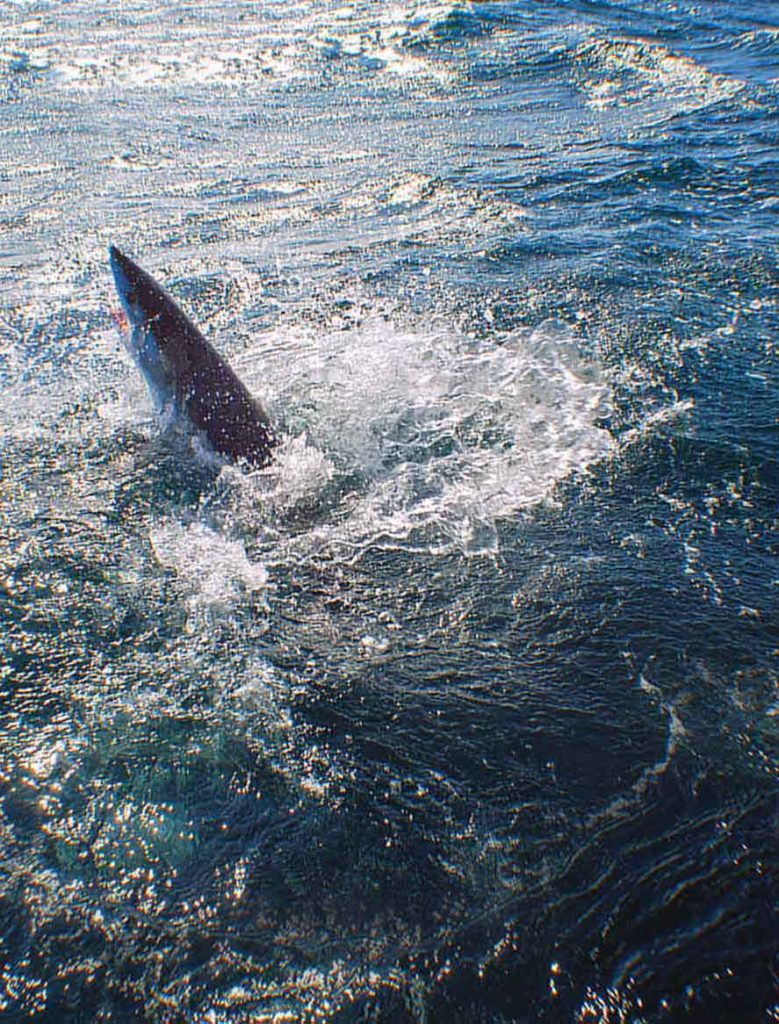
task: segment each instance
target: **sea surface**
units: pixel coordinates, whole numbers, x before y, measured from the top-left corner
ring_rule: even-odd
[[[779,4],[752,0],[527,0],[512,2],[270,0],[230,2],[0,0],[0,1021],[94,1024],[244,1024],[372,1021],[376,1024],[777,1024],[779,513]],[[262,472],[216,465],[185,437],[163,430],[111,317],[118,304],[106,255],[114,242],[168,288],[266,406],[283,440],[275,462]]]

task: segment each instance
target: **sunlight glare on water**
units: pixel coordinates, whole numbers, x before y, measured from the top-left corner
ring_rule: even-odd
[[[27,1],[0,4],[0,1010],[6,1020],[249,1024],[264,1021],[669,1023],[775,1019],[776,658],[777,408],[777,25],[773,4],[464,2],[160,4]],[[281,442],[270,465],[258,470],[223,463],[179,421],[160,419],[122,339],[107,251],[115,244],[170,291],[267,409]]]

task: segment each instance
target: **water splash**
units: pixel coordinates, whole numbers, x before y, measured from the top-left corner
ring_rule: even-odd
[[[250,561],[240,541],[230,540],[200,523],[182,524],[172,521],[157,524],[151,531],[150,538],[155,556],[161,565],[175,572],[185,593],[188,616],[186,628],[189,633],[196,633],[214,622],[229,616],[236,602],[241,598],[263,591],[267,584],[267,573],[264,566]]]
[[[263,505],[283,514],[302,504],[332,508],[332,489],[341,490],[335,514],[313,517],[310,530],[287,537],[300,556],[326,548],[347,554],[374,546],[421,547],[475,553],[495,550],[498,521],[549,497],[561,479],[613,451],[613,440],[601,421],[610,409],[610,390],[601,366],[582,356],[576,336],[569,327],[551,322],[481,340],[440,323],[403,328],[382,317],[372,316],[348,328],[321,336],[310,330],[263,339],[263,370],[277,385],[271,404],[287,411],[290,439],[269,471],[247,478],[227,477],[243,488],[244,515]]]

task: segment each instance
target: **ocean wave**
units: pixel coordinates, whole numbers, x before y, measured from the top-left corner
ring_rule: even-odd
[[[625,110],[640,115],[642,123],[653,123],[704,108],[731,99],[744,89],[744,83],[727,75],[715,74],[693,59],[673,52],[663,46],[624,39],[594,39],[578,44],[573,55],[577,82],[589,107],[602,111],[619,108],[623,117]]]
[[[444,63],[412,50],[411,41],[431,13],[410,12],[405,5],[389,5],[377,16],[375,11],[346,8],[329,13],[313,4],[301,3],[290,12],[295,31],[291,33],[289,23],[279,23],[269,32],[269,25],[238,11],[219,24],[187,19],[189,31],[184,35],[162,15],[158,21],[140,19],[129,33],[120,13],[109,15],[99,23],[100,45],[98,49],[75,37],[66,48],[59,42],[45,42],[34,49],[9,52],[5,60],[16,70],[34,69],[46,72],[51,83],[62,89],[97,90],[136,90],[242,86],[254,90],[292,86],[342,68],[359,75],[382,74],[399,82],[427,80],[444,84],[452,78]],[[47,37],[38,22],[29,29],[30,38]]]

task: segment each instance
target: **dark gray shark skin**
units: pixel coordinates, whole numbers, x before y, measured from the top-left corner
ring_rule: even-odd
[[[194,429],[202,434],[216,453],[230,460],[258,467],[267,465],[278,442],[265,412],[233,371],[176,303],[154,279],[115,246],[110,246],[110,260],[117,289],[131,329],[128,346],[145,377],[158,407],[187,417]]]

